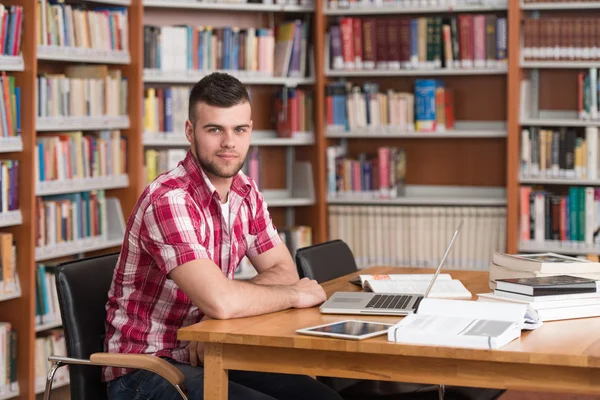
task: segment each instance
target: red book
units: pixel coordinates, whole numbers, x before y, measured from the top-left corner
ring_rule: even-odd
[[[467,67],[473,67],[474,50],[473,48],[474,44],[473,35],[473,15],[467,14],[462,14],[458,16],[459,28],[459,42],[461,66],[464,68]]]
[[[340,19],[340,27],[342,43],[342,53],[345,69],[354,69],[355,66],[354,61],[354,47],[353,40],[354,42],[353,29],[353,19],[349,17],[345,17]]]
[[[354,52],[354,60],[356,69],[362,69],[363,51],[362,47],[363,43],[362,34],[362,24],[360,18],[353,18],[353,28],[352,32],[353,36]]]

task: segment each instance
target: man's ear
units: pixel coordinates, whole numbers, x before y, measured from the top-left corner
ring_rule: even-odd
[[[192,144],[194,140],[194,131],[192,122],[188,119],[185,124],[185,134],[187,139],[190,144]]]

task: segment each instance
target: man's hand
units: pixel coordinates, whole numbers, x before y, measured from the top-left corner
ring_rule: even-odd
[[[204,347],[205,347],[203,342],[198,342],[192,341],[187,346],[189,353],[190,360],[190,364],[194,367],[201,365],[203,365],[204,361]]]
[[[192,341],[187,346],[189,354],[190,364],[195,367],[201,365],[203,365],[204,361],[204,352],[205,346],[203,342],[198,342]],[[205,315],[200,322],[211,319],[211,318]]]
[[[326,294],[322,287],[314,280],[307,278],[303,278],[290,287],[296,291],[297,295],[292,303],[294,308],[308,308],[323,303],[326,299]]]

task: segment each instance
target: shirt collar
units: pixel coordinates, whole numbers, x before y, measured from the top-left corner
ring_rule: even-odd
[[[200,166],[190,148],[182,162],[183,166],[193,183],[197,193],[200,197],[203,208],[208,206],[213,198],[220,202],[220,197],[214,186],[204,171]],[[230,194],[235,193],[244,199],[251,191],[252,185],[247,176],[240,170],[233,178],[230,190]]]

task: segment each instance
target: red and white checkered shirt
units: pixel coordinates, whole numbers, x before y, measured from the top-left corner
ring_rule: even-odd
[[[187,342],[177,340],[177,329],[199,322],[204,315],[167,275],[174,268],[192,260],[209,258],[215,262],[229,279],[233,279],[235,270],[244,256],[253,256],[269,250],[281,242],[264,200],[255,183],[240,171],[234,178],[229,193],[230,223],[227,231],[220,203],[220,197],[190,151],[186,158],[174,169],[156,178],[144,191],[130,216],[121,252],[108,296],[107,309],[107,332],[104,351],[115,353],[149,354],[170,357],[181,362],[190,362],[186,348]],[[103,380],[108,381],[130,372],[128,369],[108,367],[103,370]]]

